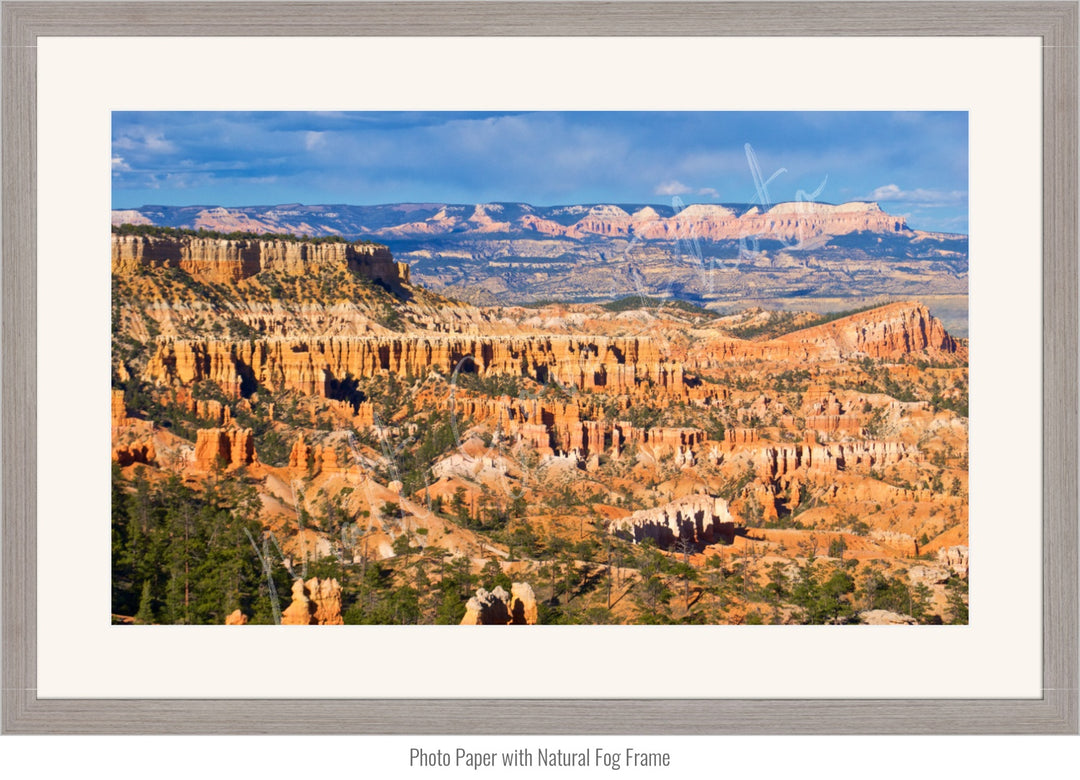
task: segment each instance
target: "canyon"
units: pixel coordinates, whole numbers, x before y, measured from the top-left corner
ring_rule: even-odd
[[[345,223],[297,206],[295,214],[206,209],[184,230],[128,227],[113,232],[112,460],[114,464],[114,617],[118,622],[335,624],[752,623],[966,622],[968,567],[967,438],[968,346],[916,295],[838,313],[745,306],[731,312],[672,298],[568,299],[558,303],[480,305],[447,297],[382,241],[414,248],[419,233],[481,241],[527,230],[544,241],[661,241],[692,226],[710,241],[727,241],[752,228],[768,239],[828,254],[831,239],[868,234],[941,249],[954,239],[921,235],[872,204],[789,204],[762,210],[691,206],[676,213],[598,206],[557,209],[436,206],[369,212],[364,241],[316,241],[265,232],[288,229],[314,234]],[[163,211],[119,214],[125,224],[165,220]],[[886,262],[855,248],[848,267]],[[259,233],[240,237],[210,234],[225,228]],[[959,269],[957,257],[925,261]]]

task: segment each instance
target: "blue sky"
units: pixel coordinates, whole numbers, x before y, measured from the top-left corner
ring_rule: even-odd
[[[954,232],[967,232],[968,130],[966,112],[415,112],[114,112],[112,131],[113,208],[132,208],[144,205],[248,205],[423,202],[466,203],[514,200],[541,205],[606,202],[611,203],[775,203],[803,198],[833,203],[876,199],[886,211],[907,216],[913,228]]]

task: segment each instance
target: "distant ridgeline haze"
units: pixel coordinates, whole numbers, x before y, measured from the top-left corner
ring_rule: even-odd
[[[770,308],[818,311],[850,310],[874,301],[913,299],[927,301],[950,330],[961,337],[967,331],[968,236],[921,231],[869,201],[832,204],[794,201],[764,208],[751,204],[694,204],[681,209],[647,204],[537,206],[521,203],[450,204],[410,203],[376,205],[156,206],[113,210],[113,225],[167,227],[229,235],[287,234],[312,239],[370,240],[389,245],[396,260],[409,266],[412,280],[427,288],[475,304],[602,301],[638,296],[689,301],[724,314],[754,305]]]

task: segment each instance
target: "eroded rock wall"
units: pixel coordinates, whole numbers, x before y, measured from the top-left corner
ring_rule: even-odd
[[[803,362],[812,360],[868,357],[877,359],[896,360],[913,354],[942,360],[967,359],[967,348],[953,338],[923,304],[915,302],[899,302],[798,331],[768,341],[750,341],[727,337],[710,339],[695,346],[688,357],[687,366],[691,368],[716,368],[730,362],[770,361],[783,362]]]
[[[865,470],[897,464],[914,453],[914,449],[897,441],[863,441],[865,442],[836,443],[827,445],[795,444],[764,448],[760,451],[757,462],[759,476],[766,480],[774,480],[795,475],[821,475],[830,476],[838,472],[860,467]]]
[[[863,355],[873,358],[893,359],[915,353],[924,353],[952,355],[959,351],[959,345],[948,333],[942,324],[924,305],[916,303],[897,303],[784,336],[781,340],[790,343],[813,344],[844,357]]]
[[[114,274],[126,275],[135,273],[145,267],[176,267],[202,281],[217,283],[235,282],[264,271],[274,271],[293,276],[305,275],[317,269],[348,269],[368,278],[394,286],[409,282],[408,264],[396,262],[387,248],[383,245],[248,239],[235,240],[186,236],[173,237],[162,236],[112,235],[112,270]]]
[[[531,587],[527,583],[515,582],[509,594],[500,586],[496,586],[491,592],[481,587],[466,605],[466,613],[460,625],[532,625],[538,622],[538,611],[535,596]]]
[[[251,429],[231,429],[209,428],[198,430],[194,454],[193,470],[201,472],[210,472],[220,468],[233,469],[252,464],[256,457]]]
[[[294,389],[309,395],[328,396],[330,381],[390,374],[423,377],[433,371],[448,376],[457,370],[482,376],[504,375],[529,377],[543,383],[554,381],[579,389],[623,393],[647,382],[663,393],[682,393],[685,386],[682,368],[678,363],[661,358],[658,346],[648,339],[630,338],[526,336],[514,337],[458,336],[404,336],[382,337],[343,337],[241,341],[164,339],[158,342],[144,376],[155,383],[187,385],[201,380],[215,381],[230,397],[237,397],[245,378],[276,390]]]
[[[651,538],[663,549],[668,549],[680,541],[685,541],[698,547],[724,540],[730,542],[734,536],[736,525],[730,513],[727,501],[721,498],[702,494],[694,494],[655,508],[636,511],[627,517],[612,521],[608,532],[639,542],[646,538]]]

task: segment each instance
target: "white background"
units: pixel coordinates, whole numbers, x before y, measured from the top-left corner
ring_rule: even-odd
[[[929,60],[933,63],[933,58],[926,55],[926,43],[921,42],[917,57],[913,56],[913,50],[890,52],[887,45],[893,41],[876,40],[861,56],[851,56],[837,50],[836,42],[830,42],[829,51],[809,60],[805,58],[797,59],[800,89],[787,97],[786,103],[784,93],[771,90],[771,95],[779,99],[784,108],[805,108],[822,107],[817,100],[822,98],[835,104],[829,107],[869,108],[884,107],[897,109],[914,108],[941,108],[954,109],[967,107],[964,99],[939,104],[927,99],[927,92],[911,81],[910,76]],[[954,754],[954,748],[934,749],[934,741],[916,740],[908,738],[865,740],[818,740],[796,739],[784,740],[788,747],[778,751],[774,745],[780,740],[759,738],[715,740],[692,740],[680,738],[663,741],[668,749],[674,751],[681,776],[685,776],[689,761],[694,760],[702,766],[715,766],[720,756],[721,775],[726,771],[746,771],[753,767],[757,772],[766,766],[779,770],[806,771],[807,767],[823,762],[842,772],[841,767],[857,765],[851,758],[860,754],[860,749],[880,750],[881,754],[873,763],[875,773],[884,776],[899,776],[899,770],[906,775],[913,769],[906,762],[882,761],[883,756],[902,755],[910,757],[916,765],[926,765],[926,759],[937,754],[937,762]],[[257,767],[276,768],[279,772],[324,771],[329,768],[315,757],[341,756],[332,760],[339,767],[338,774],[342,771],[363,775],[375,765],[392,770],[407,767],[408,747],[417,744],[417,739],[403,737],[390,739],[348,740],[287,739],[282,738],[247,740],[240,744],[216,740],[201,740],[199,744],[214,754],[213,760],[220,763],[222,770],[235,767],[246,766],[245,776]],[[102,759],[120,749],[125,756],[119,760],[130,765],[133,770],[143,761],[153,758],[153,764],[162,777],[183,776],[191,771],[190,767],[200,761],[199,755],[202,751],[193,751],[176,740],[139,740],[134,751],[129,740],[121,747],[116,739],[98,739],[91,742],[84,740],[62,740],[79,748],[73,752],[58,750],[40,745],[38,750],[33,750],[37,776],[44,774],[43,769],[51,767],[81,774],[77,758],[84,754]],[[175,62],[186,73],[191,82],[199,85],[199,101],[179,104],[174,100],[155,107],[190,108],[212,107],[206,103],[206,82],[199,79],[198,70],[204,68],[214,71],[221,65],[213,57],[192,59],[183,55],[172,58],[164,48],[165,42],[159,40],[148,44],[147,50],[124,58],[125,65],[106,70],[107,78],[113,80],[115,86],[122,88],[132,78],[146,72],[149,63]],[[980,205],[979,193],[989,194],[1005,189],[1012,207],[1024,199],[1020,194],[1033,184],[1027,177],[1033,169],[1037,175],[1038,165],[1032,168],[1021,163],[1016,171],[1007,170],[1011,161],[994,157],[992,170],[981,169],[977,159],[973,166],[972,189],[972,233],[977,231],[979,209],[986,203]],[[971,739],[964,741],[968,747],[962,751],[964,772],[978,774],[977,767],[982,766],[1000,769],[1018,768],[1020,759],[1024,761],[1023,767],[1031,771],[1031,755],[1012,754],[1020,744],[1031,744],[1032,740]],[[853,80],[857,83],[861,77],[869,81],[883,78],[879,83],[890,85],[902,83],[903,87],[885,89],[884,93],[867,93],[855,96],[850,104],[844,103],[842,96],[834,99],[829,93],[829,79],[815,79],[809,72],[815,62],[819,65],[826,64],[826,56],[836,56],[840,61],[832,66],[840,65],[844,76],[844,87],[851,89]],[[1014,546],[1009,554],[1023,559],[1035,551],[1034,561],[1037,560],[1038,543],[1037,534],[1037,516],[1031,509],[1031,496],[1038,496],[1037,478],[1038,464],[1029,462],[1035,476],[1034,490],[1001,521],[1019,527],[1018,539],[1011,540]],[[994,58],[1000,64],[1006,64],[1003,80],[986,79],[986,71],[975,72],[974,66],[968,75],[976,82],[983,80],[994,84],[993,92],[999,99],[1006,95],[1011,84],[1019,89],[1018,99],[1021,106],[1031,94],[1030,88],[1023,83],[1014,62],[1005,62],[998,56],[991,55],[989,67],[994,67]],[[710,66],[717,67],[719,59],[725,55],[740,54],[725,44],[725,52],[708,51],[700,53],[700,69],[696,67],[687,42],[679,42],[673,59],[681,64],[681,73],[708,73]],[[245,83],[243,94],[238,98],[236,94],[226,95],[224,101],[215,108],[263,108],[298,107],[290,95],[288,102],[261,103],[254,99],[250,81]],[[107,199],[101,213],[84,215],[90,228],[87,232],[78,225],[80,216],[69,212],[65,215],[69,228],[61,235],[67,242],[80,235],[93,235],[99,218],[107,218]],[[1037,326],[1034,333],[1021,327],[1017,333],[1014,347],[1019,349],[1022,357],[1026,354],[1035,355],[1035,363],[1025,367],[1033,371],[1028,376],[1038,376],[1037,352],[1038,336]],[[1012,261],[1030,268],[1038,267],[1038,239],[1027,235],[1027,244],[1013,245]],[[1023,418],[1016,427],[1020,429],[1022,452],[1038,452],[1037,437],[1032,450],[1030,432],[1038,430],[1037,398],[1036,403],[1026,408],[1035,410],[1035,414]],[[651,91],[647,104],[597,105],[594,100],[588,107],[595,108],[647,107],[698,108],[705,107],[697,104],[689,105],[677,101],[669,106],[662,105],[667,94]],[[755,75],[760,75],[762,62],[776,61],[781,68],[785,65],[784,57],[796,53],[790,48],[785,52],[769,51],[763,55],[762,48],[752,52],[750,59],[742,57],[741,62],[753,62]],[[86,123],[69,114],[68,125],[71,136],[67,139],[67,143],[78,144],[81,138],[93,136],[101,130],[93,121]],[[281,56],[280,45],[274,45],[277,52],[259,62],[259,70],[266,79],[266,71],[277,63],[296,69],[304,63],[304,58],[289,58]],[[99,66],[108,61],[106,57],[77,58],[79,65],[76,74],[69,69],[65,76],[65,80],[77,75],[100,76]],[[569,740],[534,739],[507,739],[502,747],[508,749],[521,744],[571,747]],[[59,280],[81,295],[100,288],[100,282],[91,278],[88,287],[78,279]],[[1031,281],[1020,275],[1021,289],[1010,290],[1011,294],[1022,298],[1035,290],[1037,299],[1038,282],[1033,272]],[[169,93],[173,99],[178,91],[163,90],[159,93],[139,91],[140,101],[115,108],[151,108],[155,105],[148,100],[143,100],[147,95]],[[436,101],[428,101],[421,105],[410,106],[418,109],[461,108],[460,97],[455,96],[443,104]],[[515,104],[512,98],[507,99],[507,93],[500,93],[495,101],[488,105],[476,105],[467,107],[508,108],[535,106]],[[972,312],[972,338],[981,338],[977,308],[976,274],[973,280],[973,291],[976,295],[976,303]],[[741,105],[724,94],[722,103],[712,107],[719,108],[761,108],[761,103]],[[973,55],[958,55],[954,48],[947,54],[947,59],[956,63],[964,70],[964,63],[974,63]],[[88,550],[93,550],[93,541],[87,548],[80,542],[79,529],[71,528],[77,539],[69,546],[89,558]],[[1017,119],[1023,125],[1023,111],[1018,110],[1016,102],[1002,101],[1009,104],[1013,116],[1009,126],[1014,128]],[[27,743],[32,741],[6,738],[0,746],[6,752],[13,741],[21,746],[18,751],[26,750],[28,755]],[[334,102],[328,104],[305,105],[304,107],[330,108],[361,107],[357,105]],[[82,501],[78,517],[87,518],[92,515],[88,508],[93,507],[94,501]],[[90,176],[103,175],[107,181],[107,155],[95,163],[101,168]],[[1022,593],[1015,605],[1023,609],[1030,607],[1030,592]],[[973,521],[972,544],[983,554],[978,532]],[[231,65],[240,61],[230,59],[238,56],[234,40],[226,61]],[[1031,628],[1020,614],[1017,633],[1022,634]],[[1014,145],[1006,145],[1010,152],[1016,152],[1022,158],[1027,151]],[[973,264],[979,245],[978,237],[973,235],[972,244]],[[918,103],[896,104],[897,94],[903,95],[903,100],[914,101],[917,95]],[[605,741],[616,748],[630,741],[621,739]],[[848,756],[848,760],[840,759],[839,763],[823,760],[829,756]],[[443,748],[454,744],[463,744],[462,740],[443,740]],[[992,312],[982,321],[989,329],[993,324]],[[976,122],[973,114],[973,152],[976,148]],[[985,594],[989,600],[1003,594],[989,590]],[[812,98],[807,97],[806,83],[813,83]],[[437,743],[433,740],[423,740],[422,744],[429,749]],[[973,415],[977,415],[979,400],[973,397]],[[71,179],[70,170],[68,184],[77,190],[79,182]],[[704,77],[698,84],[699,88],[711,84],[710,80]],[[102,369],[91,367],[89,373],[83,375],[92,377]],[[982,599],[978,588],[973,586],[973,599]],[[647,747],[655,742],[634,741],[633,744]],[[972,475],[975,479],[978,464],[973,457]],[[1041,746],[1035,749],[1041,755],[1047,755],[1046,747]],[[521,41],[514,41],[513,50],[521,50]],[[973,368],[979,351],[973,347]],[[70,407],[72,400],[68,394],[66,408],[76,411]],[[1015,471],[1009,470],[1008,477],[1015,481]],[[1023,382],[1017,382],[1015,390],[1023,390]],[[102,232],[102,248],[107,240],[107,234]],[[978,47],[983,41],[965,41]],[[390,776],[397,776],[406,772],[391,771]],[[976,658],[979,653],[971,652],[966,658]],[[133,62],[140,63],[134,73],[131,66]],[[49,237],[42,235],[43,248]],[[401,47],[403,41],[395,41],[394,46]],[[97,252],[92,252],[84,257],[95,257]],[[1054,740],[1059,745],[1066,744],[1064,740]],[[992,539],[986,536],[986,544],[991,545]],[[87,526],[92,525],[92,520],[84,519]],[[488,744],[490,739],[472,745]],[[470,41],[470,48],[475,48],[476,41]],[[776,41],[761,45],[776,46]],[[67,105],[64,110],[70,112],[73,106]],[[669,61],[660,56],[656,62]],[[115,48],[115,39],[111,39],[111,48]],[[89,593],[91,600],[95,598],[92,589]],[[878,106],[876,101],[883,101],[886,105]],[[993,248],[984,243],[983,248],[987,250]],[[973,500],[973,517],[977,511]],[[403,57],[398,61],[407,62],[409,58]],[[1037,198],[1037,176],[1034,183]],[[733,60],[737,63],[741,60],[737,55]],[[47,401],[43,400],[42,407],[47,408]],[[1022,655],[1030,649],[1017,651]],[[95,664],[97,660],[91,656],[90,661]],[[985,776],[997,776],[996,771]],[[275,668],[281,669],[280,659]],[[1024,465],[1014,463],[1010,468]],[[670,688],[663,688],[670,696]],[[575,106],[564,105],[559,107],[571,108]],[[947,67],[941,73],[949,74]],[[1024,138],[1022,129],[1018,137]],[[161,762],[167,755],[169,761]],[[115,772],[116,762],[111,762]],[[43,468],[43,480],[47,477]],[[107,442],[107,428],[104,436]],[[948,765],[936,764],[942,768]],[[365,42],[366,47],[373,42]],[[992,186],[996,180],[998,187]],[[1030,254],[1033,246],[1035,254]],[[996,504],[1000,510],[1000,500]],[[87,612],[97,612],[94,608]],[[594,740],[585,740],[591,744]],[[708,774],[715,776],[715,771]]]

